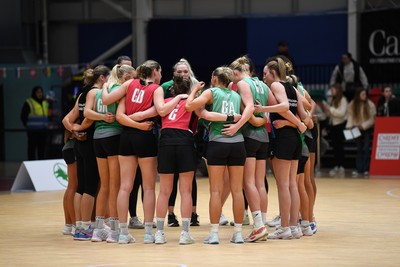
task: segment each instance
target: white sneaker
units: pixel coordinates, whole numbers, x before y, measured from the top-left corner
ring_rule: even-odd
[[[364,174],[365,177],[369,177],[369,172],[367,171],[365,171]]]
[[[144,243],[147,244],[151,244],[155,242],[155,239],[154,234],[150,234],[146,233],[144,235]]]
[[[210,233],[204,240],[204,244],[219,244],[219,237],[217,232],[210,232]]]
[[[72,225],[71,233],[70,233],[73,237],[76,231],[76,226],[74,225]]]
[[[301,238],[302,234],[303,233],[299,230],[298,226],[291,226],[289,227],[293,238],[297,239]]]
[[[242,235],[242,232],[234,232],[230,241],[232,243],[239,244],[243,244],[244,242]]]
[[[281,219],[280,215],[278,215],[271,221],[267,221],[266,224],[267,225],[270,227],[279,227],[281,224]]]
[[[316,235],[317,230],[317,226],[315,221],[314,221],[310,223],[310,227],[314,235],[315,233]]]
[[[257,228],[253,228],[252,232],[246,237],[244,241],[247,242],[254,242],[259,240],[263,238],[268,235],[267,229],[266,226],[262,225],[261,227]]]
[[[135,229],[144,229],[144,225],[142,221],[136,216],[135,217],[131,217],[129,221],[128,228]]]
[[[311,236],[313,235],[313,231],[311,229],[310,225],[301,225],[301,230],[304,236]]]
[[[121,244],[135,243],[136,241],[134,237],[130,234],[119,234],[118,243]]]
[[[337,166],[334,167],[334,168],[329,171],[329,175],[331,176],[335,176],[338,172],[339,171],[339,167]]]
[[[250,225],[250,221],[248,213],[245,211],[242,223],[242,225]],[[230,224],[232,226],[234,226],[235,222],[233,221],[231,221]]]
[[[279,226],[273,233],[269,234],[267,238],[270,239],[282,239],[286,240],[294,238],[293,237],[291,231],[292,230],[288,227],[283,227]]]
[[[155,239],[154,243],[157,244],[163,244],[167,243],[167,240],[165,236],[164,232],[160,231],[156,231],[154,238]]]
[[[189,232],[183,231],[182,231],[180,236],[179,243],[181,245],[193,244],[196,241],[190,236]]]
[[[115,231],[111,230],[108,232],[108,236],[106,240],[107,243],[118,243],[119,233],[119,231]]]
[[[105,228],[101,229],[96,228],[95,230],[94,228],[93,234],[91,240],[93,242],[99,242],[106,241],[108,237],[108,233],[109,233]]]
[[[345,170],[343,166],[340,166],[338,169],[338,174],[340,175],[344,175],[345,174]]]
[[[228,220],[227,219],[224,215],[224,214],[221,213],[220,220],[219,221],[219,225],[227,225],[228,224]]]
[[[72,234],[73,236],[72,232],[72,228],[74,227],[70,226],[64,225],[63,232],[62,231],[63,235],[70,235]]]

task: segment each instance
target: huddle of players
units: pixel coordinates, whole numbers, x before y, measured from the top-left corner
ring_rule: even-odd
[[[233,198],[234,229],[230,242],[235,243],[253,242],[268,239],[289,239],[313,234],[310,224],[315,193],[309,193],[310,173],[304,174],[304,167],[317,137],[306,133],[307,128],[315,129],[309,110],[312,111],[313,103],[304,89],[298,84],[290,63],[287,59],[278,57],[268,59],[263,71],[263,82],[252,76],[252,63],[247,57],[240,57],[227,67],[220,67],[214,70],[211,77],[211,88],[204,90],[204,82],[197,82],[187,60],[180,61],[184,67],[177,71],[178,62],[175,66],[170,98],[159,84],[161,80],[161,66],[156,62],[148,59],[135,70],[124,65],[116,65],[111,72],[106,66],[99,66],[85,73],[86,88],[79,97],[73,110],[64,118],[63,123],[75,138],[74,151],[76,157],[78,186],[74,198],[76,228],[73,239],[80,240],[104,241],[124,244],[135,242],[135,238],[129,233],[127,219],[129,194],[132,189],[137,167],[142,170],[145,230],[144,243],[162,244],[167,242],[164,230],[164,223],[175,174],[179,173],[179,188],[181,195],[182,230],[179,244],[192,244],[194,240],[189,233],[192,210],[192,185],[196,163],[194,136],[199,122],[206,127],[207,136],[205,153],[210,181],[210,214],[211,230],[204,243],[219,244],[218,228],[223,202],[222,196],[224,188],[229,187]],[[268,158],[277,182],[280,214],[280,226],[268,236],[266,225],[267,195],[264,182],[265,178],[266,162]],[[249,203],[254,223],[253,230],[243,239],[242,226],[244,210],[243,189]],[[160,192],[156,202],[155,183],[158,172],[160,176]],[[96,216],[94,225],[91,224],[91,213],[96,195]],[[272,131],[268,133],[265,126],[270,118]],[[157,230],[153,233],[154,212]],[[302,218],[299,226],[299,210]],[[137,74],[138,79],[130,79]]]

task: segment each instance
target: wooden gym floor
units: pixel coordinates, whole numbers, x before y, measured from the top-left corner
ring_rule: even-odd
[[[400,266],[400,179],[381,179],[317,178],[318,193],[315,211],[318,227],[318,233],[311,237],[304,237],[298,240],[276,240],[240,245],[231,244],[229,240],[233,229],[229,226],[220,226],[220,245],[206,245],[201,242],[209,230],[208,207],[208,178],[198,178],[198,211],[201,227],[191,227],[191,234],[196,240],[196,244],[184,246],[178,244],[180,228],[165,227],[168,243],[164,245],[143,245],[143,230],[130,230],[138,243],[125,245],[73,241],[71,236],[63,236],[61,232],[64,224],[62,205],[63,191],[16,193],[11,194],[7,192],[0,194],[0,266],[179,266],[364,266]],[[272,178],[268,178],[270,186],[268,220],[272,219],[278,212],[276,184]],[[230,197],[223,210],[228,219],[232,219],[231,203]],[[179,202],[179,195],[177,201],[176,212],[180,221]],[[251,231],[251,226],[245,226],[243,230],[244,235]],[[140,218],[143,218],[141,203],[139,205]]]

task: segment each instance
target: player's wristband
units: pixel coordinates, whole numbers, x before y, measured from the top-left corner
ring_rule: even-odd
[[[227,115],[227,117],[226,121],[231,122],[235,121],[234,120],[234,115]]]

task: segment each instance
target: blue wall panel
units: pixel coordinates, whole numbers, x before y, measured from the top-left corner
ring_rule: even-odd
[[[249,18],[247,22],[247,44],[248,52],[257,65],[263,65],[268,57],[275,55],[277,48],[278,41],[285,40],[289,45],[289,51],[294,59],[296,65],[315,64],[334,64],[340,61],[341,55],[347,48],[347,14],[324,14],[322,15],[309,15],[282,17]]]

